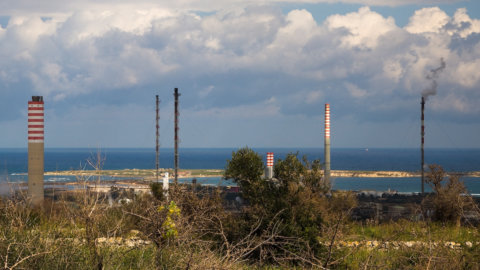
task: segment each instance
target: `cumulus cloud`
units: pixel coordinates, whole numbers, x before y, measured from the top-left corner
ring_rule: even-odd
[[[75,95],[103,89],[114,89],[132,87],[154,82],[175,73],[188,73],[194,76],[218,75],[245,70],[269,73],[273,72],[325,82],[337,79],[355,78],[363,81],[365,91],[375,91],[375,86],[367,83],[393,83],[411,89],[422,82],[431,65],[441,57],[447,60],[455,58],[458,63],[453,69],[458,71],[462,85],[472,87],[478,82],[477,76],[470,71],[476,67],[477,52],[471,52],[468,61],[449,48],[452,39],[463,39],[478,32],[478,21],[470,19],[464,9],[458,10],[452,19],[437,7],[418,10],[404,29],[399,28],[391,17],[386,18],[364,6],[356,12],[343,15],[332,15],[319,25],[307,10],[294,10],[285,15],[272,8],[249,8],[218,12],[209,16],[200,17],[194,13],[173,11],[167,9],[145,10],[135,10],[115,9],[77,12],[61,20],[36,17],[12,17],[7,27],[3,29],[1,38],[0,52],[4,65],[0,73],[7,80],[28,80],[39,93],[55,96]]]
[[[217,11],[223,9],[228,9],[234,7],[243,7],[254,4],[261,5],[280,3],[337,3],[356,4],[372,6],[385,6],[420,5],[444,4],[460,2],[462,0],[258,0],[254,1],[234,0],[193,0],[171,1],[143,0],[136,0],[133,4],[131,0],[88,0],[74,1],[52,0],[45,1],[25,0],[3,0],[0,4],[0,15],[9,15],[13,13],[33,13],[41,15],[50,14],[48,15],[70,13],[73,11],[88,9],[97,10],[109,9],[113,6],[131,10],[140,9],[147,9],[160,7],[175,10]]]
[[[339,114],[361,118],[370,116],[349,112],[361,106],[368,107],[370,111],[391,111],[391,115],[404,115],[396,112],[407,109],[405,104],[417,99],[430,82],[426,78],[429,71],[437,67],[440,57],[445,60],[449,70],[438,77],[438,102],[432,108],[441,111],[454,96],[453,110],[461,115],[478,113],[473,109],[480,107],[480,94],[475,91],[480,85],[480,21],[470,18],[466,9],[460,9],[451,17],[437,7],[419,9],[412,16],[407,27],[398,27],[393,18],[384,16],[366,7],[347,14],[336,14],[317,22],[307,9],[293,10],[285,14],[273,5],[233,6],[202,15],[190,9],[177,9],[164,5],[151,6],[148,0],[133,8],[126,1],[117,6],[101,5],[84,9],[82,5],[74,3],[64,4],[65,12],[52,13],[47,17],[34,13],[27,16],[19,11],[12,15],[7,26],[0,28],[0,82],[3,92],[18,99],[30,94],[41,94],[61,106],[77,98],[94,99],[96,103],[121,102],[128,103],[127,99],[139,99],[148,96],[153,88],[169,89],[180,85],[185,110],[202,118],[235,119],[250,119],[262,116],[281,117],[304,115],[311,117],[318,114],[322,102],[338,103],[344,109]],[[24,11],[29,7],[23,1],[24,6],[13,5]],[[378,4],[382,1],[363,1],[368,4]],[[171,99],[171,93],[166,93],[165,100]],[[406,1],[391,1],[400,5]]]
[[[437,33],[443,29],[450,19],[448,15],[444,11],[437,7],[430,8],[425,8],[415,11],[415,13],[410,19],[410,23],[404,28],[411,33],[417,33],[415,34],[424,33]]]
[[[397,27],[393,18],[391,17],[385,18],[381,15],[375,12],[373,12],[367,7],[361,7],[358,11],[344,15],[333,15],[326,19],[326,24],[329,29],[345,29],[347,34],[342,39],[342,45],[351,47],[370,48],[374,48],[377,46],[378,38],[391,31],[395,30]]]
[[[468,16],[466,8],[460,8],[455,12],[454,17],[452,23],[454,27],[452,35],[453,34],[455,34],[455,29],[457,33],[457,34],[464,38],[468,37],[471,34],[476,33],[480,33],[480,20],[476,19],[472,19]]]
[[[478,86],[480,79],[480,74],[477,72],[480,68],[480,59],[476,58],[478,59],[473,59],[469,61],[465,61],[458,64],[456,72],[456,78],[458,78],[458,83],[465,87],[470,88],[478,87]]]

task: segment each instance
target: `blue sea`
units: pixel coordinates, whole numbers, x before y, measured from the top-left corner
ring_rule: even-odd
[[[89,159],[95,159],[99,150],[104,161],[102,169],[155,169],[155,149],[112,148],[102,149],[70,148],[46,148],[45,153],[45,171],[53,171],[87,169],[93,169],[85,162]],[[420,171],[420,149],[377,149],[333,148],[331,152],[331,169],[336,170],[379,170]],[[425,163],[442,165],[445,170],[455,172],[480,171],[480,149],[425,149]],[[384,191],[389,189],[401,192],[420,192],[420,180],[416,178],[338,178],[333,181],[333,189],[352,190],[369,190]],[[189,169],[223,169],[235,149],[229,148],[181,148],[179,152],[180,168]],[[21,174],[28,172],[27,149],[0,148],[0,181],[26,181],[26,176]],[[267,152],[274,152],[275,159],[283,158],[289,153],[298,153],[300,157],[306,155],[309,160],[318,159],[323,160],[323,148],[252,148],[265,158]],[[173,168],[173,149],[160,149],[160,168]],[[480,178],[462,178],[465,184],[471,193],[480,193]],[[70,177],[56,176],[45,176],[46,182],[75,180]],[[199,179],[199,182],[210,183],[219,182],[218,178],[211,179]]]

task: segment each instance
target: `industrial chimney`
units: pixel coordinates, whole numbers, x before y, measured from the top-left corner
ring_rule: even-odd
[[[44,196],[44,104],[42,96],[32,96],[32,101],[28,101],[28,194],[33,204],[37,205],[43,202]]]
[[[265,177],[267,179],[272,179],[274,175],[273,174],[274,155],[274,153],[272,152],[268,152],[267,155],[267,164],[266,168]]]
[[[325,104],[325,127],[324,142],[325,140],[324,151],[325,164],[324,173],[325,181],[330,181],[330,129],[330,106],[329,104]]]
[[[179,141],[179,137],[178,133],[179,129],[179,114],[180,116],[179,109],[179,96],[181,96],[182,95],[178,92],[178,88],[174,88],[174,126],[175,124],[174,131],[174,183],[176,187],[178,183],[178,178],[179,158],[178,149]]]
[[[425,169],[424,156],[424,144],[425,130],[424,121],[425,101],[425,97],[422,96],[421,101],[421,193],[423,196],[424,192],[424,173]]]
[[[156,181],[158,184],[159,180],[159,136],[160,138],[159,129],[159,122],[160,118],[159,111],[159,103],[160,105],[159,95],[156,95]]]

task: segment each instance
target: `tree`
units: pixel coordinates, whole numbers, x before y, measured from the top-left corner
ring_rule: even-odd
[[[281,185],[286,186],[290,183],[300,184],[305,189],[310,189],[312,192],[317,193],[324,194],[329,192],[331,187],[330,183],[323,177],[322,167],[320,161],[321,160],[314,160],[310,163],[305,155],[301,161],[298,157],[298,151],[296,154],[288,153],[284,160],[278,160],[274,169],[276,179],[280,182]]]
[[[225,179],[231,179],[238,184],[242,191],[243,197],[253,204],[259,203],[263,202],[263,194],[266,189],[267,183],[262,177],[263,172],[265,168],[261,157],[258,153],[247,147],[239,149],[237,152],[232,152],[232,158],[227,161],[226,169],[224,175]]]
[[[469,208],[472,208],[475,204],[471,196],[469,196],[466,188],[458,176],[450,175],[447,179],[447,174],[441,166],[437,165],[429,165],[430,171],[427,175],[426,182],[433,188],[434,193],[426,197],[424,203],[431,204],[434,206],[435,211],[433,216],[435,220],[446,222],[448,221],[453,222],[459,227],[461,223],[461,219],[464,215],[464,211]]]
[[[264,167],[261,156],[247,147],[232,153],[232,158],[227,163],[224,177],[232,179],[238,184],[242,191],[242,195],[248,202],[248,206],[244,208],[243,219],[250,222],[245,224],[245,228],[236,228],[235,232],[241,231],[250,232],[249,228],[255,223],[257,235],[267,231],[275,224],[277,235],[266,243],[258,247],[258,251],[251,254],[278,262],[279,258],[287,258],[304,262],[309,261],[312,265],[318,263],[318,255],[324,251],[322,244],[318,242],[318,238],[322,231],[323,219],[328,207],[328,200],[325,194],[330,191],[330,184],[324,181],[320,160],[309,162],[306,157],[299,159],[298,154],[290,153],[283,159],[277,159],[274,169],[275,177],[267,180],[262,177]]]
[[[290,236],[298,236],[308,241],[310,245],[315,245],[316,237],[320,234],[320,230],[323,220],[326,208],[326,199],[324,195],[330,190],[330,186],[324,184],[323,174],[320,172],[321,168],[320,161],[316,160],[310,163],[305,155],[300,161],[297,154],[289,153],[284,160],[278,159],[274,168],[275,176],[277,183],[269,186],[269,191],[272,195],[272,204],[269,210],[272,213],[282,211],[281,216],[285,221],[286,224],[285,233]]]

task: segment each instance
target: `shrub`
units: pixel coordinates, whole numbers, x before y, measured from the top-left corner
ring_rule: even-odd
[[[326,182],[321,171],[321,164],[319,160],[309,162],[306,157],[299,159],[297,154],[290,153],[283,160],[279,159],[275,163],[273,179],[264,179],[262,175],[264,167],[261,157],[250,148],[242,148],[232,154],[232,158],[227,163],[224,177],[233,179],[240,187],[242,196],[247,200],[248,204],[238,222],[229,225],[236,230],[228,235],[235,241],[242,241],[246,235],[255,235],[257,239],[252,238],[249,240],[260,242],[250,253],[250,257],[262,261],[280,264],[287,263],[313,265],[321,264],[318,257],[326,251],[323,244],[318,241],[318,237],[326,230],[322,230],[326,216],[330,213],[345,213],[350,206],[355,205],[348,202],[355,201],[354,196],[339,197],[340,195],[328,199],[326,195],[330,192],[330,183]],[[339,223],[344,221],[349,215],[345,214],[328,219]],[[237,232],[242,231],[243,235]]]
[[[428,174],[426,182],[432,187],[434,193],[427,196],[422,204],[431,204],[434,208],[434,214],[433,216],[434,220],[445,222],[452,222],[459,226],[465,210],[473,208],[475,204],[471,196],[469,196],[464,184],[460,180],[458,176],[451,175],[447,177],[446,173],[440,165],[429,165],[430,171]]]

